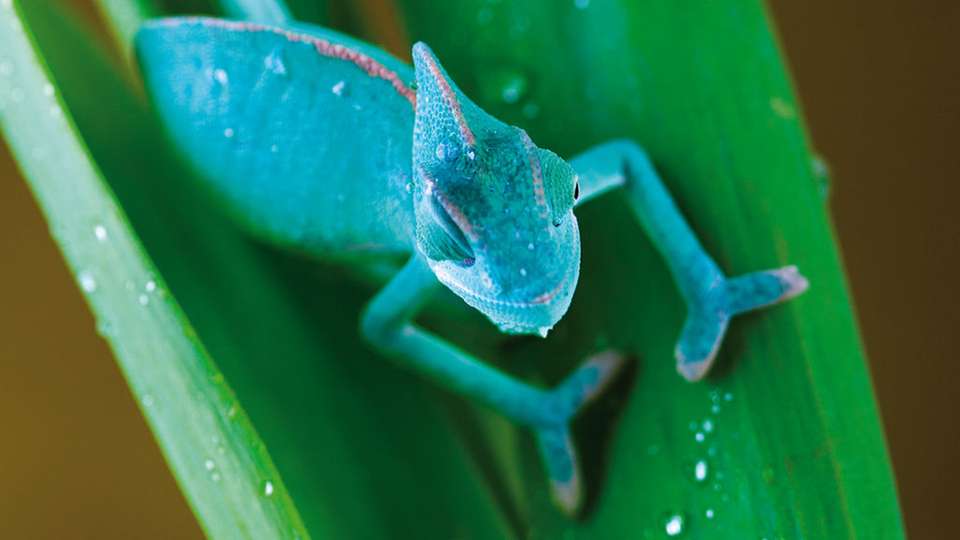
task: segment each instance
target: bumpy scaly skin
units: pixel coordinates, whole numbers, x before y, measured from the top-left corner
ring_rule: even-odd
[[[175,142],[223,207],[248,231],[272,243],[355,267],[376,258],[410,255],[407,263],[368,304],[360,329],[373,346],[449,389],[466,395],[534,430],[556,504],[572,514],[581,502],[581,481],[568,424],[581,408],[607,386],[624,359],[612,351],[593,356],[552,391],[533,387],[492,368],[416,325],[415,317],[441,282],[506,332],[545,334],[567,311],[579,276],[580,240],[573,205],[618,188],[667,263],[690,309],[676,349],[678,372],[691,381],[708,373],[731,316],[793,297],[806,289],[807,282],[792,266],[728,279],[704,250],[674,204],[643,150],[631,141],[611,141],[566,161],[535,145],[525,133],[486,114],[462,93],[424,43],[413,46],[415,70],[376,48],[330,30],[298,24],[285,28],[207,18],[178,18],[151,22],[138,34],[137,49],[145,84]]]
[[[556,157],[565,171],[556,166],[546,170],[542,161],[544,154],[521,129],[507,125],[480,110],[452,82],[428,47],[420,42],[412,48],[417,79],[417,101],[413,148],[418,246],[426,255],[437,278],[472,306],[486,314],[503,332],[544,334],[564,315],[570,303],[579,273],[580,244],[577,222],[573,214],[575,176],[572,169]],[[458,237],[450,250],[443,246],[451,234]]]

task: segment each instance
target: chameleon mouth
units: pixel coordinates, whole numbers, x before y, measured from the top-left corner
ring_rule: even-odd
[[[577,252],[571,258],[561,277],[547,290],[528,298],[507,298],[494,294],[484,294],[473,287],[466,285],[476,278],[491,284],[490,278],[481,264],[470,269],[451,261],[434,261],[428,259],[428,263],[439,280],[468,304],[484,314],[502,331],[515,334],[538,334],[542,336],[565,314],[573,295],[573,291],[579,276],[579,233],[574,221],[571,225],[573,232],[572,242]]]

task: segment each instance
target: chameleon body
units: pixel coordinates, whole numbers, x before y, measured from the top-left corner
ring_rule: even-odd
[[[579,507],[581,488],[569,423],[583,405],[604,388],[622,362],[618,353],[597,354],[552,390],[534,387],[490,367],[415,324],[416,315],[442,283],[507,333],[544,335],[567,311],[579,277],[580,241],[574,206],[610,190],[621,192],[664,257],[690,309],[676,349],[678,371],[689,380],[702,379],[712,363],[731,315],[793,297],[807,287],[794,266],[728,279],[704,251],[679,212],[642,149],[630,140],[611,141],[566,161],[535,145],[526,133],[487,114],[463,94],[428,47],[420,42],[413,47],[413,68],[374,47],[331,30],[295,23],[274,26],[209,18],[172,18],[149,22],[138,34],[136,47],[145,84],[174,141],[224,208],[250,233],[273,244],[358,269],[371,262],[405,257],[406,263],[369,302],[359,329],[376,349],[446,387],[473,398],[534,431],[557,504],[571,514]]]

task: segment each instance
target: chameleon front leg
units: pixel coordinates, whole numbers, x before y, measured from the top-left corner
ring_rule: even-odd
[[[701,379],[711,367],[730,319],[734,315],[783,301],[806,291],[808,283],[795,266],[752,273],[734,278],[727,278],[703,248],[678,209],[642,148],[630,140],[616,140],[595,147],[575,157],[570,163],[580,176],[580,204],[608,190],[621,187],[640,223],[666,261],[688,307],[688,315],[675,349],[678,372],[691,382]]]
[[[549,477],[554,500],[565,512],[572,513],[579,507],[581,492],[575,451],[569,433],[569,422],[586,402],[603,390],[621,365],[621,357],[613,353],[603,353],[590,359],[553,390],[545,390],[529,385],[483,363],[441,338],[417,326],[414,319],[425,303],[440,284],[421,256],[417,253],[402,269],[369,303],[362,317],[361,328],[363,336],[385,355],[416,370],[447,389],[468,396],[520,424],[533,429]]]

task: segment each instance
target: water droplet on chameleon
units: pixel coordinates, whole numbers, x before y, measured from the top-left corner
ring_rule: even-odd
[[[229,81],[228,75],[226,71],[220,68],[218,68],[213,71],[213,76],[216,81],[222,85],[227,85]]]
[[[525,277],[527,274],[527,270],[524,268],[520,268],[520,274]]]
[[[84,271],[79,274],[78,279],[80,285],[83,291],[90,293],[95,292],[97,288],[97,284],[95,279],[90,272]]]
[[[284,75],[287,73],[285,65],[283,61],[281,50],[275,50],[264,58],[264,67],[276,75]]]
[[[345,88],[345,81],[341,80],[335,84],[331,88],[331,92],[338,96],[342,96]]]
[[[675,537],[679,535],[683,532],[684,520],[682,516],[678,514],[673,514],[667,518],[664,527],[666,534],[671,537]]]
[[[231,138],[233,137],[235,132],[232,128],[226,128],[223,133],[226,138]]]
[[[445,145],[443,143],[439,143],[436,148],[435,153],[437,159],[442,161],[445,159],[446,155]]]

